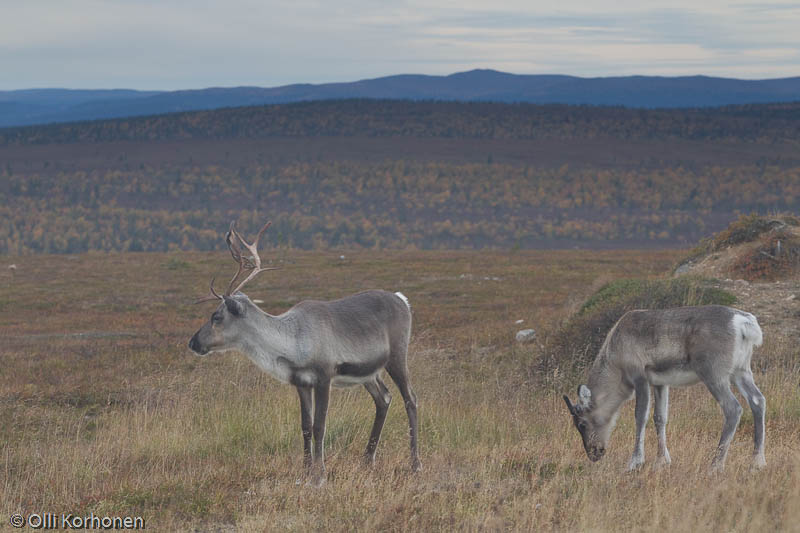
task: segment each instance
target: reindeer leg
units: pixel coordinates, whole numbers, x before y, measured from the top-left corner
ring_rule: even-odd
[[[666,385],[653,386],[655,403],[654,414],[654,423],[658,438],[658,454],[656,466],[670,465],[671,461],[666,442],[666,426],[668,418],[669,400],[669,387]]]
[[[311,483],[318,488],[325,484],[326,480],[326,471],[324,463],[324,441],[326,418],[329,403],[330,387],[330,381],[325,381],[317,384],[314,388],[314,410],[313,435],[312,478]]]
[[[766,401],[763,395],[756,385],[753,380],[752,371],[748,371],[735,377],[735,382],[739,391],[747,400],[753,414],[754,422],[754,454],[753,467],[757,469],[766,466],[764,454],[765,426],[765,419]]]
[[[640,378],[634,383],[636,403],[635,408],[636,430],[636,435],[634,451],[628,465],[628,471],[636,470],[644,463],[645,457],[644,449],[645,427],[649,416],[650,402],[650,386],[646,379]]]
[[[310,472],[312,464],[312,431],[313,427],[312,420],[312,388],[299,386],[297,388],[300,401],[301,417],[301,424],[303,440],[303,463],[306,474]]]
[[[416,472],[421,469],[421,463],[419,459],[418,444],[417,399],[409,383],[408,376],[408,371],[405,365],[396,365],[390,364],[385,368],[399,389],[403,398],[409,422],[412,471]]]
[[[365,458],[368,464],[374,464],[376,450],[382,431],[392,397],[387,387],[377,374],[374,382],[365,383],[365,388],[371,395],[375,403],[376,410],[376,414],[367,447],[365,453]]]
[[[734,435],[742,413],[742,408],[730,389],[730,384],[726,381],[721,383],[713,381],[704,382],[722,409],[724,419],[722,433],[716,453],[712,463],[712,470],[717,471],[723,471],[729,447]]]

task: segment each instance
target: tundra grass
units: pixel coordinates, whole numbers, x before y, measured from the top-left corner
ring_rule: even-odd
[[[142,517],[152,531],[376,530],[405,531],[453,529],[480,530],[797,530],[800,523],[800,397],[797,392],[798,340],[769,334],[754,358],[755,378],[767,398],[766,470],[751,473],[752,417],[746,409],[723,474],[712,475],[708,469],[722,424],[719,409],[704,387],[673,390],[667,432],[673,463],[667,470],[650,469],[657,448],[651,424],[648,429],[646,469],[630,475],[623,472],[633,445],[632,402],[624,407],[604,460],[588,462],[560,397],[578,384],[559,376],[538,376],[533,369],[541,348],[513,342],[516,330],[531,326],[545,338],[600,285],[624,277],[654,277],[667,270],[681,252],[355,252],[313,253],[270,252],[281,269],[261,274],[246,291],[269,312],[278,313],[304,298],[335,298],[368,288],[400,290],[408,296],[415,314],[409,361],[412,382],[419,398],[422,473],[410,473],[407,422],[398,391],[389,384],[394,397],[373,469],[360,462],[374,414],[373,402],[363,388],[333,390],[326,439],[328,484],[319,490],[306,487],[300,478],[302,460],[298,402],[295,391],[260,372],[243,356],[230,352],[198,359],[185,348],[190,336],[209,316],[214,304],[191,305],[193,298],[204,295],[212,275],[225,280],[233,264],[225,254],[99,254],[5,258],[19,266],[15,276],[0,277],[0,525],[3,530],[13,512]]]

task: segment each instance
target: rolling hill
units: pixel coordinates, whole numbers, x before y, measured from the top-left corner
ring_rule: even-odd
[[[740,104],[800,101],[800,77],[765,80],[744,80],[702,76],[672,77],[632,76],[622,77],[584,78],[562,75],[520,75],[488,70],[475,70],[446,76],[400,75],[343,83],[297,84],[269,88],[253,87],[223,87],[175,91],[33,89],[0,92],[0,127],[159,114],[173,112],[332,99],[405,99],[414,100],[550,103],[659,108],[711,107]]]

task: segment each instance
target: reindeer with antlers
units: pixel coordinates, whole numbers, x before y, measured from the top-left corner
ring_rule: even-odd
[[[260,368],[282,382],[294,385],[299,394],[304,452],[304,464],[313,484],[322,485],[326,480],[323,445],[330,387],[363,384],[374,400],[376,413],[365,454],[368,463],[374,463],[375,454],[392,397],[380,374],[384,368],[400,390],[409,420],[412,471],[419,471],[417,401],[409,381],[407,354],[411,328],[410,304],[404,294],[371,290],[333,301],[302,301],[281,315],[273,316],[261,311],[240,289],[260,272],[275,269],[262,267],[257,248],[261,237],[270,224],[264,226],[252,244],[248,244],[236,230],[233,221],[225,238],[231,255],[238,264],[238,269],[222,296],[216,292],[211,281],[211,295],[197,301],[221,301],[208,322],[194,334],[189,343],[190,349],[202,357],[212,352],[239,350]],[[242,245],[250,255],[243,254]]]

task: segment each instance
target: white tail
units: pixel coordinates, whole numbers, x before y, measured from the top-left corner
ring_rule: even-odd
[[[399,292],[395,292],[394,294],[400,298],[405,304],[408,308],[410,311],[411,307],[408,299],[403,293]]]
[[[734,327],[738,328],[743,338],[751,342],[753,346],[761,346],[763,342],[763,334],[755,316],[749,313],[742,313],[734,316],[733,321]]]

